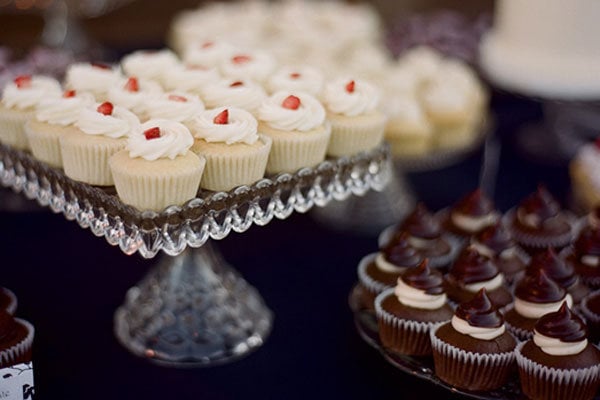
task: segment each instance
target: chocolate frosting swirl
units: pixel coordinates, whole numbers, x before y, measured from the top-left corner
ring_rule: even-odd
[[[432,269],[428,266],[428,259],[424,259],[418,266],[407,269],[401,276],[401,279],[408,285],[414,288],[421,290],[430,295],[438,295],[443,293],[443,276],[439,271]]]
[[[416,249],[410,245],[409,240],[410,235],[404,231],[400,231],[395,234],[388,244],[381,249],[385,259],[389,262],[402,267],[412,267],[418,265],[423,259]]]
[[[492,303],[487,295],[485,288],[478,291],[474,298],[469,301],[463,303],[458,306],[455,312],[456,316],[461,319],[467,321],[469,325],[476,327],[489,328],[495,328],[499,327],[504,323],[504,319],[502,315]]]
[[[498,275],[499,271],[497,267],[491,259],[481,254],[472,246],[468,246],[461,252],[451,267],[449,273],[455,280],[464,284],[468,284],[486,281],[491,279]]]
[[[493,225],[488,227],[474,237],[480,244],[482,244],[494,251],[497,256],[503,251],[516,245],[509,231],[503,225],[499,220]]]
[[[17,324],[13,316],[8,313],[8,312],[4,310],[0,310],[0,343],[4,341],[9,341],[13,339],[17,333]]]
[[[588,334],[587,327],[581,318],[580,318],[569,309],[566,302],[563,303],[559,310],[555,312],[549,313],[541,317],[537,322],[534,329],[541,334],[548,337],[559,339],[563,342],[578,342],[587,338]]]
[[[563,300],[567,294],[565,289],[560,286],[546,275],[543,269],[535,269],[528,273],[518,283],[515,290],[515,296],[523,300],[534,303],[548,303],[557,302]]]
[[[415,237],[426,239],[435,239],[440,237],[442,232],[441,226],[439,222],[429,211],[423,203],[418,203],[414,210],[404,221],[401,226],[401,229],[406,231]]]
[[[561,207],[544,185],[540,184],[535,192],[531,194],[521,201],[519,208],[528,214],[535,214],[544,220],[554,217],[559,214]]]
[[[479,216],[487,215],[494,212],[494,203],[483,193],[481,189],[477,189],[462,198],[453,206],[452,210],[468,215]]]
[[[554,249],[548,248],[546,251],[535,254],[532,259],[526,271],[527,274],[531,274],[535,269],[542,269],[546,275],[560,286],[566,289],[576,283],[577,279],[573,266],[566,263],[558,257]]]
[[[586,227],[580,234],[574,245],[575,249],[575,253],[580,256],[585,255],[591,255],[600,256],[600,228]]]

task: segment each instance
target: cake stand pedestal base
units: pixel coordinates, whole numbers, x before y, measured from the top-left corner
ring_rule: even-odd
[[[121,344],[134,354],[159,364],[178,367],[191,367],[210,366],[230,362],[247,355],[262,344],[270,332],[273,318],[272,312],[266,307],[258,291],[247,283],[232,267],[228,266],[210,240],[198,249],[188,249],[178,256],[165,258],[162,263],[153,268],[143,280],[127,292],[125,303],[115,312],[115,333]]]

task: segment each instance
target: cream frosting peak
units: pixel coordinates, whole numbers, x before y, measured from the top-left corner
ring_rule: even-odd
[[[378,89],[366,81],[338,78],[325,86],[323,97],[323,101],[327,109],[333,113],[349,116],[357,116],[375,111],[379,103],[380,94]],[[348,90],[348,85],[352,85],[352,90]]]
[[[203,111],[191,122],[193,134],[196,138],[203,139],[209,142],[223,142],[227,144],[241,143],[252,144],[258,140],[257,128],[258,124],[254,116],[245,110],[233,107],[220,107],[215,109]],[[214,118],[221,114],[227,109],[228,119],[227,124],[216,123]]]
[[[260,121],[264,121],[270,126],[275,129],[286,131],[298,131],[305,132],[316,128],[322,125],[325,121],[325,110],[319,101],[310,94],[302,92],[294,92],[293,95],[289,92],[285,91],[278,91],[263,102],[258,112]],[[284,103],[291,95],[299,100],[299,106],[295,109],[285,108]]]
[[[92,94],[83,92],[72,97],[53,97],[42,100],[37,107],[36,116],[35,116],[38,121],[46,122],[51,124],[65,126],[73,124],[78,120],[82,109],[95,103],[95,100]]]
[[[200,113],[204,111],[204,105],[198,96],[182,92],[169,92],[148,98],[145,103],[145,109],[149,118],[154,119],[168,119],[185,123],[189,122]]]
[[[97,111],[98,103],[91,107],[82,108],[78,121],[74,124],[83,132],[90,135],[100,135],[113,138],[118,138],[125,137],[134,131],[139,128],[140,122],[137,116],[130,111],[120,106],[114,106],[111,115],[105,115]]]
[[[56,98],[61,96],[61,88],[59,83],[54,79],[42,76],[28,76],[18,78],[14,81],[6,85],[2,94],[2,103],[8,108],[15,108],[21,110],[32,109],[38,105],[41,101],[50,97]],[[16,81],[20,79],[27,79],[27,84],[17,84]]]
[[[175,121],[160,119],[151,119],[142,124],[129,136],[126,148],[129,152],[130,157],[134,158],[139,157],[149,161],[153,161],[160,158],[165,158],[174,159],[180,155],[185,155],[193,144],[194,140],[188,128],[184,125]],[[159,137],[148,139],[144,133],[153,128],[159,128]]]

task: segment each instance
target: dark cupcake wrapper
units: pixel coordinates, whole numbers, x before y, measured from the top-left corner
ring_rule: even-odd
[[[567,220],[571,228],[570,231],[564,234],[551,236],[545,235],[536,235],[529,232],[525,232],[514,226],[513,222],[516,209],[514,208],[508,211],[502,218],[503,223],[511,233],[513,237],[520,245],[531,248],[542,249],[548,247],[562,248],[563,247],[568,246],[574,241],[578,234],[579,230],[578,220],[575,215],[567,211],[563,211]]]
[[[34,336],[35,331],[33,325],[26,321],[21,319],[15,318],[15,321],[25,326],[28,332],[26,337],[22,341],[8,349],[0,351],[0,365],[7,366],[13,365],[18,360],[31,350],[33,344]]]
[[[6,310],[9,314],[14,315],[16,311],[18,303],[17,299],[14,293],[10,290],[6,288],[2,287],[0,290],[1,291],[10,299],[10,302],[7,307]]]
[[[476,353],[464,350],[445,342],[436,336],[439,326],[430,331],[431,343],[433,349],[435,373],[444,382],[462,389],[473,391],[481,391],[497,389],[507,383],[514,361],[514,352],[496,353]]]
[[[384,347],[391,351],[401,354],[422,356],[431,354],[431,346],[429,332],[445,322],[426,322],[403,319],[396,316],[383,309],[382,303],[388,296],[394,296],[394,288],[390,288],[379,294],[375,301],[375,310],[378,321],[380,338]]]
[[[545,366],[524,356],[521,352],[526,342],[522,342],[517,345],[515,355],[521,380],[521,387],[523,392],[527,397],[536,399],[557,400],[580,400],[593,398],[600,380],[600,364],[590,367],[578,369],[562,369]]]

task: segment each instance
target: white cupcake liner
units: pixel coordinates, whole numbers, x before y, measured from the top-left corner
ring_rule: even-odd
[[[543,398],[548,400],[559,399],[572,400],[590,398],[590,389],[588,385],[594,385],[600,376],[600,364],[591,367],[578,369],[561,369],[545,366],[534,361],[522,355],[521,351],[526,342],[518,343],[515,351],[515,355],[521,378],[521,387],[525,395],[530,396],[535,395],[539,398]]]
[[[266,169],[266,174],[275,174],[284,172],[289,173],[293,173],[304,167],[312,167],[324,161],[328,144],[331,134],[331,126],[327,124],[325,130],[319,133],[304,134],[301,132],[292,133],[289,137],[279,136],[271,136],[273,142],[271,148]],[[268,133],[264,135],[268,136]]]
[[[503,222],[510,231],[514,239],[521,245],[533,248],[541,249],[549,247],[559,248],[570,245],[574,241],[577,236],[578,230],[578,221],[574,214],[564,210],[563,212],[571,228],[569,232],[564,234],[552,237],[552,236],[537,235],[521,231],[513,225],[515,210],[517,209],[514,208],[507,211],[503,218]]]
[[[24,127],[26,121],[34,117],[34,111],[29,112],[5,110],[0,110],[0,142],[21,150],[26,150],[30,148]]]
[[[439,356],[434,358],[435,373],[441,379],[446,381],[446,374],[451,372],[454,375],[461,376],[461,383],[460,387],[470,390],[480,390],[471,388],[476,387],[496,388],[502,386],[508,382],[500,382],[498,372],[502,367],[507,376],[511,365],[515,359],[514,351],[502,353],[477,353],[463,350],[443,341],[436,336],[437,331],[441,325],[430,331],[431,344],[434,353]],[[451,383],[458,387],[455,381]]]
[[[34,336],[35,331],[33,326],[27,321],[17,318],[14,320],[25,326],[28,332],[26,337],[22,341],[15,345],[10,348],[0,352],[0,364],[9,366],[13,364],[15,360],[22,356],[31,349],[33,344]]]
[[[394,292],[395,288],[389,288],[378,295],[375,300],[375,310],[379,325],[380,338],[384,346],[390,349],[407,348],[418,349],[419,354],[429,353],[430,340],[429,335],[430,331],[440,325],[449,321],[431,322],[424,322],[399,318],[383,309],[382,303],[388,296],[395,296]],[[391,338],[384,334],[383,325],[394,330]]]
[[[10,300],[10,301],[6,309],[7,312],[12,315],[15,313],[18,305],[18,301],[16,295],[10,290],[6,288],[2,287],[1,286],[0,291],[3,292]]]
[[[58,131],[33,129],[31,123],[28,121],[25,125],[24,129],[28,140],[31,151],[35,158],[53,167],[62,168],[62,158],[59,139],[62,133]],[[50,129],[56,129],[58,128],[52,127]]]
[[[327,149],[327,155],[335,157],[349,156],[363,151],[367,151],[376,147],[383,141],[386,118],[382,115],[379,119],[362,124],[357,124],[354,119],[349,117],[343,121],[337,118],[329,119],[331,126],[331,135]]]
[[[375,252],[376,253],[371,253],[365,256],[360,260],[357,271],[360,284],[369,292],[374,296],[376,296],[382,292],[391,287],[389,286],[377,281],[372,278],[367,274],[366,270],[369,264],[375,261],[379,253]]]

